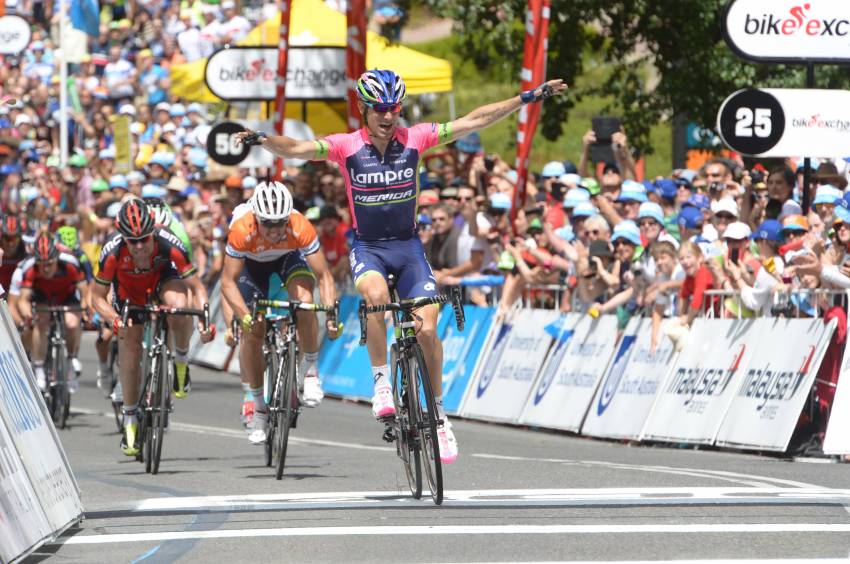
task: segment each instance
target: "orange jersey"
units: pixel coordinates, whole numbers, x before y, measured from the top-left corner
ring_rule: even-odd
[[[304,256],[314,253],[320,249],[318,236],[312,224],[300,212],[293,210],[290,216],[283,239],[276,243],[271,243],[260,235],[256,219],[251,208],[250,204],[242,204],[235,209],[229,229],[226,248],[226,253],[230,256],[260,262],[271,262],[293,251],[300,251]]]

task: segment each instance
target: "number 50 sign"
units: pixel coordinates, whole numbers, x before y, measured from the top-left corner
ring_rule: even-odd
[[[718,113],[717,129],[724,143],[734,151],[750,156],[775,157],[803,156],[812,157],[836,157],[850,155],[850,92],[835,90],[797,89],[745,89],[734,93],[725,100]]]

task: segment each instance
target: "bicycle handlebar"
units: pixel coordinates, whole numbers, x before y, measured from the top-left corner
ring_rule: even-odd
[[[73,306],[61,305],[55,306],[34,306],[33,311],[37,313],[74,312],[83,312],[85,309],[78,305]]]
[[[366,306],[365,302],[361,300],[358,312],[361,330],[360,345],[365,345],[367,338],[367,315],[392,311],[408,312],[429,305],[450,303],[454,312],[457,330],[463,332],[465,324],[465,315],[462,307],[460,289],[456,287],[452,287],[448,296],[442,294],[432,297],[406,299],[390,303],[371,306]]]
[[[203,323],[203,332],[209,331],[211,325],[209,303],[205,304],[202,310],[191,308],[177,308],[160,305],[149,304],[141,306],[130,304],[129,300],[125,300],[122,310],[122,324],[126,327],[130,313],[143,313],[147,315],[162,315],[164,316],[177,315],[191,316],[200,318]]]
[[[252,319],[256,319],[258,312],[260,308],[277,308],[288,309],[292,315],[297,311],[322,312],[326,312],[331,319],[338,320],[339,300],[332,306],[322,304],[308,303],[295,300],[272,300],[259,298],[259,294],[255,293],[252,302],[252,308],[251,315]]]

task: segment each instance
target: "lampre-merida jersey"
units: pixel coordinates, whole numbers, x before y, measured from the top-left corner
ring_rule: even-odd
[[[398,127],[383,156],[370,141],[367,130],[363,128],[352,133],[331,135],[317,142],[317,156],[339,164],[346,183],[349,205],[356,237],[361,240],[382,240],[409,239],[415,235],[418,192],[417,176],[419,161],[425,151],[450,139],[451,131],[449,124],[425,123],[408,128]]]

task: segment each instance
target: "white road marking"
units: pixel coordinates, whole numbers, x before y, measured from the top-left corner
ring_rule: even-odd
[[[724,488],[694,487],[690,488],[628,488],[467,490],[445,492],[443,507],[532,507],[555,506],[559,507],[669,505],[809,505],[850,505],[850,490],[843,489],[753,488]],[[342,492],[290,494],[268,494],[154,498],[99,507],[89,507],[87,514],[88,519],[97,519],[99,513],[154,514],[255,511],[278,511],[308,509],[405,508],[421,507],[422,502],[414,500],[408,496],[390,492],[368,491],[364,492]]]
[[[384,536],[417,535],[531,535],[551,534],[572,535],[601,534],[707,534],[780,533],[850,533],[850,524],[822,523],[758,523],[701,524],[635,524],[613,525],[488,525],[330,527],[310,527],[192,531],[87,535],[60,538],[52,544],[101,544],[235,538],[331,536]]]
[[[617,469],[690,475],[702,477],[706,477],[758,487],[772,487],[778,484],[798,488],[822,488],[815,484],[782,479],[765,476],[713,470],[651,465],[640,465],[603,461],[587,461],[553,458],[540,458],[481,453],[474,453],[470,456],[490,459],[556,463],[568,465],[603,466]]]

